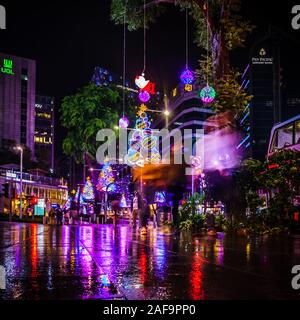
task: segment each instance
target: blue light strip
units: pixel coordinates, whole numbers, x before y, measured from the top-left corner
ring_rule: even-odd
[[[237,146],[237,150],[238,149],[250,138],[250,134],[248,135],[247,135],[245,139]]]
[[[250,111],[247,112],[247,113],[241,121],[240,124],[241,126],[243,123],[250,114]]]

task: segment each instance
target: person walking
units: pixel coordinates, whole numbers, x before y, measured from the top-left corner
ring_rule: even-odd
[[[136,220],[139,213],[139,208],[138,204],[139,200],[138,199],[138,195],[137,191],[135,191],[134,196],[132,200],[132,221],[131,221],[133,229],[134,228],[136,228]]]
[[[56,215],[57,223],[57,225],[62,225],[63,223],[63,213],[59,205],[58,206],[55,211]]]

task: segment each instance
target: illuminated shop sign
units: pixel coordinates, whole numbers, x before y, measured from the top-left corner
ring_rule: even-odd
[[[14,75],[13,68],[13,61],[10,59],[3,59],[3,61],[1,65],[2,65],[1,68],[1,73],[5,74]]]

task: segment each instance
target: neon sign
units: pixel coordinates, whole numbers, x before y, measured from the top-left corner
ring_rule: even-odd
[[[1,72],[5,74],[14,75],[13,68],[13,61],[10,59],[4,59],[3,62],[3,66],[1,68]]]

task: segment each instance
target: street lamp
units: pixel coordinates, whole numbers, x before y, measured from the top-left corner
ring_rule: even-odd
[[[23,148],[21,146],[17,146],[16,149],[16,150],[20,152],[20,219],[22,219],[23,208],[22,207],[22,184],[23,180],[22,182],[23,166]]]

